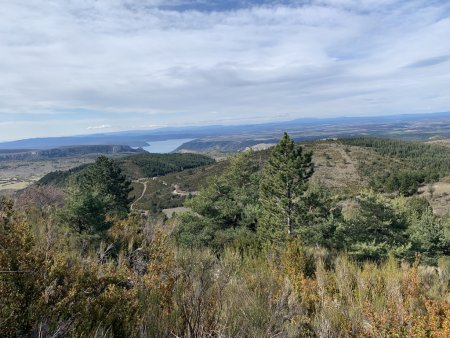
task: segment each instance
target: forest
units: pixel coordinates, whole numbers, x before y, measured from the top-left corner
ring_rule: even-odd
[[[365,162],[361,163],[361,168],[365,175],[373,175],[371,182],[371,186],[376,190],[384,192],[394,192],[398,191],[404,195],[412,195],[416,193],[420,184],[437,181],[441,178],[448,176],[450,172],[450,148],[440,145],[428,144],[421,142],[408,141],[369,137],[342,138],[342,142],[347,145],[366,147],[374,150],[378,153],[387,158],[394,159],[388,168],[384,166],[380,166],[375,163],[371,165]],[[400,160],[402,162],[395,161],[395,159]]]
[[[425,182],[434,182],[449,175],[449,149],[419,143],[369,138],[342,139],[344,145],[371,148],[387,159],[388,165],[370,173],[370,186],[357,192],[351,202],[312,178],[315,171],[312,152],[293,141],[286,132],[277,145],[264,153],[245,151],[232,156],[221,171],[211,175],[196,195],[185,199],[185,211],[170,219],[161,215],[146,215],[130,209],[131,178],[161,175],[174,165],[181,170],[214,163],[211,159],[199,157],[182,164],[175,159],[172,165],[158,164],[156,170],[151,167],[158,159],[147,160],[144,155],[134,155],[132,163],[100,156],[94,164],[64,178],[64,192],[48,184],[34,186],[15,199],[1,198],[0,204],[0,336],[5,337],[450,337],[449,283],[450,279],[450,218],[435,215],[427,199],[417,193],[417,187]],[[375,167],[377,163],[358,163],[362,173]],[[143,173],[131,164],[142,163],[147,167]]]

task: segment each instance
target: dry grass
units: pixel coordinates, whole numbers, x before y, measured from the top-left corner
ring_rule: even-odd
[[[357,147],[351,147],[345,146],[337,142],[331,142],[322,142],[307,144],[305,148],[313,150],[313,161],[315,164],[315,173],[313,177],[313,181],[319,181],[331,190],[335,190],[341,193],[350,193],[359,190],[368,184],[366,178],[361,177],[358,171],[358,162],[360,158],[369,158],[375,156],[374,152]]]

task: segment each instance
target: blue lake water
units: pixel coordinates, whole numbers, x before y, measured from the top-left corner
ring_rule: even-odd
[[[194,140],[192,139],[169,139],[171,140],[159,141],[155,141],[147,142],[148,146],[142,147],[145,150],[151,153],[169,153],[173,151],[180,146],[185,143]]]

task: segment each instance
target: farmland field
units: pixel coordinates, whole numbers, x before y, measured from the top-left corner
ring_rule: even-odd
[[[22,161],[4,161],[0,162],[0,190],[9,190],[14,191],[26,188],[28,186],[39,179],[46,174],[50,172],[59,170],[64,171],[78,166],[84,164],[94,162],[95,157],[88,157],[65,158],[48,160]]]

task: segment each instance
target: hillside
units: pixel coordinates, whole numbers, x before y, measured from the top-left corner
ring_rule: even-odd
[[[356,191],[368,185],[368,180],[361,178],[357,169],[359,161],[364,158],[382,158],[373,151],[353,146],[349,153],[345,152],[346,147],[339,142],[331,141],[322,141],[320,142],[310,142],[302,143],[306,150],[313,151],[313,160],[316,169],[313,177],[313,181],[320,183],[332,190],[341,193],[351,195]],[[147,194],[137,203],[136,208],[156,212],[169,208],[176,208],[182,206],[185,199],[191,194],[195,194],[198,190],[207,185],[209,177],[220,175],[229,163],[226,159],[205,167],[182,171],[175,174],[171,174],[148,180],[147,185]],[[255,162],[265,162],[270,154],[271,148],[259,151],[254,151],[252,156]],[[141,183],[134,183],[138,190]],[[179,190],[186,194],[178,194]]]
[[[423,192],[424,188],[418,189],[428,182],[436,182],[450,173],[450,149],[444,148],[438,145],[430,145],[426,143],[374,138],[347,138],[342,139],[301,143],[307,151],[313,151],[313,161],[315,165],[315,172],[311,180],[324,186],[342,199],[357,195],[362,189],[371,188],[381,192],[392,193],[398,193],[403,188],[406,195]],[[207,185],[209,177],[220,175],[229,163],[225,160],[205,167],[181,171],[175,174],[169,174],[153,179],[147,180],[147,190],[145,194],[136,205],[136,209],[149,210],[154,212],[181,207],[185,199]],[[253,156],[255,161],[266,161],[271,148],[260,151],[254,151]],[[435,201],[428,199],[439,208],[441,215],[443,208],[443,200]],[[137,191],[142,191],[142,183],[135,182],[134,186]],[[402,177],[407,177],[404,187]],[[438,175],[431,174],[437,172],[432,168],[436,168]],[[390,190],[386,190],[385,182],[387,186]],[[433,197],[437,199],[437,192]],[[410,188],[415,189],[409,193]],[[400,177],[399,182],[395,180]]]
[[[188,196],[194,194],[208,183],[208,179],[213,176],[220,175],[228,163],[225,161],[221,161],[210,165],[190,169],[161,176],[133,182],[133,188],[132,197],[138,197],[141,193],[144,182],[147,188],[143,197],[136,203],[135,208],[141,210],[148,210],[152,213],[156,214],[166,209],[176,208],[181,207]]]
[[[322,185],[343,199],[354,196],[362,189],[369,188],[386,193],[400,193],[405,195],[424,194],[439,214],[444,214],[447,209],[446,192],[440,192],[446,185],[441,184],[433,196],[424,192],[429,190],[423,187],[431,182],[437,184],[450,173],[450,149],[439,144],[435,144],[387,139],[365,137],[361,138],[346,138],[335,140],[314,141],[302,143],[306,150],[312,151],[315,170],[312,180]],[[166,209],[179,208],[189,196],[194,194],[207,184],[209,177],[220,175],[228,164],[227,159],[217,162],[204,155],[184,153],[172,154],[137,154],[118,159],[118,163],[127,176],[133,179],[134,191],[130,194],[133,199],[140,197],[145,183],[147,188],[142,197],[133,206],[137,209],[158,213]],[[65,186],[69,176],[81,174],[88,164],[65,171],[55,171],[44,176],[38,183]],[[254,160],[265,162],[271,148],[253,152]]]
[[[59,187],[65,187],[68,182],[69,177],[83,173],[90,164],[85,164],[73,168],[68,170],[60,171],[54,171],[47,174],[37,181],[37,185],[53,185]]]
[[[134,180],[145,177],[153,177],[197,167],[212,164],[214,160],[204,155],[194,154],[157,154],[143,153],[124,157],[117,160],[120,167],[127,176]],[[81,175],[90,164],[86,164],[66,171],[58,171],[52,172],[39,179],[38,184],[49,185],[54,185],[62,187],[66,185],[70,176],[75,175]]]
[[[197,154],[187,154],[189,153],[181,154],[176,153],[166,154],[150,154],[146,153],[137,155],[129,156],[119,159],[118,161],[125,174],[134,179],[145,177],[151,177],[164,175],[168,173],[176,172],[211,164],[215,161],[208,156]]]

